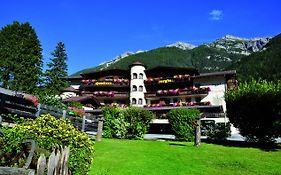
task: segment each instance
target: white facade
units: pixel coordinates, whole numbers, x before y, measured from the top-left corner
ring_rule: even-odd
[[[203,77],[199,79],[195,79],[193,83],[202,85],[199,87],[209,87],[210,89],[210,91],[207,96],[202,99],[201,102],[205,102],[209,101],[211,104],[212,105],[220,105],[223,107],[223,111],[226,112],[226,105],[224,96],[226,89],[226,80],[224,76],[222,75],[223,76],[209,77]]]
[[[139,64],[134,65],[134,63],[131,67],[130,72],[130,104],[133,106],[144,107],[142,106],[146,105],[146,101],[144,95],[144,94],[146,91],[145,85],[144,84],[144,80],[148,79],[147,78],[145,72],[145,68],[143,65]]]

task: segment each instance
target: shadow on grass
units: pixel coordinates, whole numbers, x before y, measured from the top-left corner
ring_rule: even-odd
[[[280,151],[281,149],[281,145],[276,143],[262,143],[252,142],[240,141],[226,140],[218,141],[207,139],[201,139],[202,142],[214,144],[226,146],[232,147],[249,148],[256,148],[260,149],[264,151],[270,152],[271,151]]]
[[[188,146],[186,144],[176,143],[169,143],[169,145],[174,146],[179,146],[183,147]]]

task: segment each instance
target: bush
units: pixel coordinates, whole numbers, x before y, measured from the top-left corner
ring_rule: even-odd
[[[281,136],[281,96],[281,82],[274,83],[261,80],[251,80],[250,82],[240,83],[238,90],[227,91],[226,96],[227,115],[231,123],[237,128],[238,128],[241,134],[251,141],[264,142],[272,142],[276,138]]]
[[[226,140],[226,138],[230,136],[231,134],[230,123],[226,123],[226,126],[225,123],[215,123],[217,124],[209,125],[205,128],[205,135],[209,138],[207,139],[219,141]]]
[[[194,139],[194,130],[196,126],[196,121],[200,114],[200,111],[196,109],[188,109],[181,108],[177,109],[174,109],[170,111],[167,115],[170,124],[174,135],[175,135],[177,139],[187,141],[193,141]]]
[[[47,150],[49,154],[52,150],[54,145],[56,144],[64,146],[70,146],[69,168],[72,174],[87,174],[88,171],[92,162],[93,155],[94,151],[93,145],[94,143],[90,139],[87,134],[79,130],[71,124],[70,120],[62,119],[57,119],[50,115],[43,115],[33,120],[27,120],[22,123],[11,129],[8,129],[4,138],[5,148],[5,153],[10,153],[19,151],[21,148],[18,147],[24,139],[30,138],[34,140],[39,148],[41,148],[36,150]],[[40,151],[35,154],[40,154]]]
[[[151,120],[154,118],[154,114],[150,111],[141,108],[133,107],[129,107],[124,111],[125,117],[126,120],[129,124],[127,128],[127,138],[134,139],[143,139],[145,133],[148,131]]]
[[[27,139],[26,130],[18,127],[11,128],[5,127],[3,127],[4,136],[2,137],[0,137],[0,166],[15,166],[20,167],[24,166],[24,163],[23,158],[22,158],[19,156],[21,151],[24,150],[22,142]]]
[[[106,107],[101,111],[103,111],[103,115],[105,119],[103,130],[103,136],[109,138],[121,138],[138,139],[142,139],[144,135],[147,131],[149,127],[149,124],[154,115],[152,112],[139,108],[134,107],[130,107],[125,109],[119,108]]]
[[[108,138],[125,138],[127,133],[127,128],[129,124],[125,121],[124,113],[124,109],[121,108],[105,107],[102,109],[103,115],[105,119],[103,127],[103,137]]]

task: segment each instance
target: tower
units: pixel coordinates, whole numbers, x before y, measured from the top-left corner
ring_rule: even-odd
[[[143,107],[146,103],[144,96],[144,94],[146,91],[145,84],[144,86],[144,81],[147,78],[144,71],[145,71],[146,67],[145,65],[138,61],[136,61],[129,66],[130,70],[130,104],[133,106]]]

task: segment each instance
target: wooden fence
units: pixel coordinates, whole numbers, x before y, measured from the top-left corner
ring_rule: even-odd
[[[43,114],[50,114],[57,118],[66,118],[70,119],[75,126],[88,133],[92,135],[96,135],[96,141],[101,141],[102,136],[103,118],[100,116],[83,116],[83,118],[78,118],[67,114],[71,110],[65,110],[42,104],[38,104],[36,108],[33,102],[25,98],[26,97],[30,96],[30,95],[9,90],[0,88],[0,136],[4,134],[1,130],[2,123],[2,119],[1,114],[16,114],[23,117],[30,118],[35,118]],[[69,173],[67,164],[69,155],[69,147],[63,148],[60,147],[53,151],[49,158],[47,158],[43,155],[40,156],[37,163],[37,175],[43,175],[44,172],[47,172],[47,175],[68,175]],[[27,140],[26,142],[30,142],[32,146],[26,161],[26,163],[23,168],[0,167],[0,174],[11,175],[34,175],[35,171],[28,168],[31,162],[35,147],[34,141]]]
[[[47,159],[44,154],[41,154],[38,160],[37,161],[37,169],[35,174],[35,170],[31,169],[28,169],[30,165],[34,153],[35,147],[35,142],[31,140],[27,140],[26,142],[31,142],[32,146],[28,156],[25,164],[23,168],[7,167],[0,167],[0,174],[3,175],[36,175],[34,174],[40,175],[44,175],[46,171],[48,175],[69,175],[70,173],[68,167],[68,163],[70,151],[69,147],[62,148],[62,147],[57,145],[56,147]]]
[[[74,125],[91,135],[97,135],[97,141],[101,140],[102,129],[103,125],[103,118],[100,116],[83,116],[83,118],[79,118],[69,115],[71,110],[67,110],[61,109],[55,107],[42,104],[37,104],[37,108],[32,101],[28,100],[28,98],[32,97],[31,95],[19,92],[8,90],[0,87],[0,114],[16,114],[23,117],[28,118],[35,118],[43,114],[50,114],[57,118],[67,118],[71,120]]]

